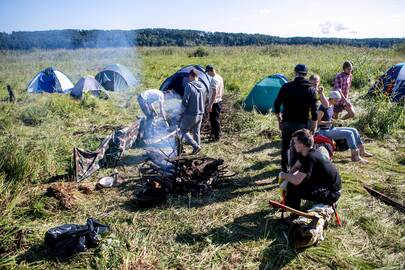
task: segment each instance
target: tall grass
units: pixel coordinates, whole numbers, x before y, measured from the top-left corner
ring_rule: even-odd
[[[385,96],[379,96],[381,97],[370,98],[361,103],[363,104],[362,111],[357,121],[356,126],[367,135],[370,137],[377,138],[381,139],[388,135],[393,135],[404,136],[403,131],[405,128],[405,109],[402,105],[390,102],[389,98]]]

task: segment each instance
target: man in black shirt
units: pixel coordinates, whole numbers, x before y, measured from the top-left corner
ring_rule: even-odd
[[[287,153],[290,146],[291,137],[294,132],[302,128],[310,128],[313,133],[316,129],[317,117],[317,103],[316,90],[311,87],[311,83],[305,78],[308,72],[306,65],[298,64],[295,68],[295,77],[294,81],[284,84],[281,88],[274,103],[274,108],[282,135],[281,166],[283,172],[287,172],[288,162],[288,157]],[[309,112],[311,112],[312,126],[308,127],[309,117]],[[294,157],[292,157],[292,164],[295,163]],[[282,104],[283,106],[283,112],[280,111]]]
[[[340,198],[341,181],[340,176],[336,168],[329,159],[325,158],[319,151],[312,148],[313,144],[313,137],[309,131],[310,130],[302,129],[297,131],[293,134],[294,146],[298,154],[298,160],[288,173],[281,172],[280,177],[284,180],[288,181],[286,189],[286,193],[285,204],[293,208],[300,210],[301,199],[304,199],[323,204],[330,205],[336,202]]]

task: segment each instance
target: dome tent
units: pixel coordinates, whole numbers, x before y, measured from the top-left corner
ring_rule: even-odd
[[[391,97],[392,101],[396,102],[405,101],[405,62],[399,63],[393,66],[386,71],[374,84],[369,90],[369,94],[375,94],[382,93],[387,95]]]
[[[70,93],[72,97],[79,99],[81,99],[84,93],[87,92],[95,96],[99,96],[101,93],[105,92],[102,87],[100,83],[92,77],[91,76],[87,76],[85,77],[81,77],[79,80],[72,89]]]
[[[33,78],[28,85],[27,90],[30,93],[40,93],[44,92],[51,93],[64,93],[73,87],[73,84],[65,74],[53,67],[48,67],[37,74]]]
[[[122,91],[134,86],[137,84],[137,80],[130,70],[126,67],[120,64],[111,64],[106,67],[94,77],[106,90],[113,91]]]
[[[243,103],[243,106],[246,111],[251,111],[255,108],[259,112],[263,114],[268,113],[270,109],[274,110],[274,102],[282,85],[288,82],[287,78],[281,74],[276,74],[267,77],[262,80],[255,85],[250,92]]]
[[[184,67],[183,67],[174,74],[169,77],[164,81],[160,87],[161,92],[162,91],[173,90],[182,96],[183,96],[185,87],[188,82],[188,75],[189,73],[193,68],[197,70],[198,72],[199,81],[201,81],[205,87],[208,94],[211,79],[209,75],[207,74],[202,66],[198,65],[189,65]]]

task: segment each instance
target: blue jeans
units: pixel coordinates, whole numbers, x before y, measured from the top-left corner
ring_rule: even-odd
[[[346,127],[333,127],[332,129],[326,130],[319,130],[319,134],[323,135],[330,138],[334,140],[338,140],[345,139],[348,145],[351,150],[357,150],[359,145],[364,144],[357,129],[356,128]]]

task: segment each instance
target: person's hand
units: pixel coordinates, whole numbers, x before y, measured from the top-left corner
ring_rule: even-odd
[[[320,94],[324,93],[324,88],[321,86],[319,86],[317,90],[318,94]]]
[[[280,114],[277,114],[276,116],[277,118],[279,130],[282,131],[282,118]]]

